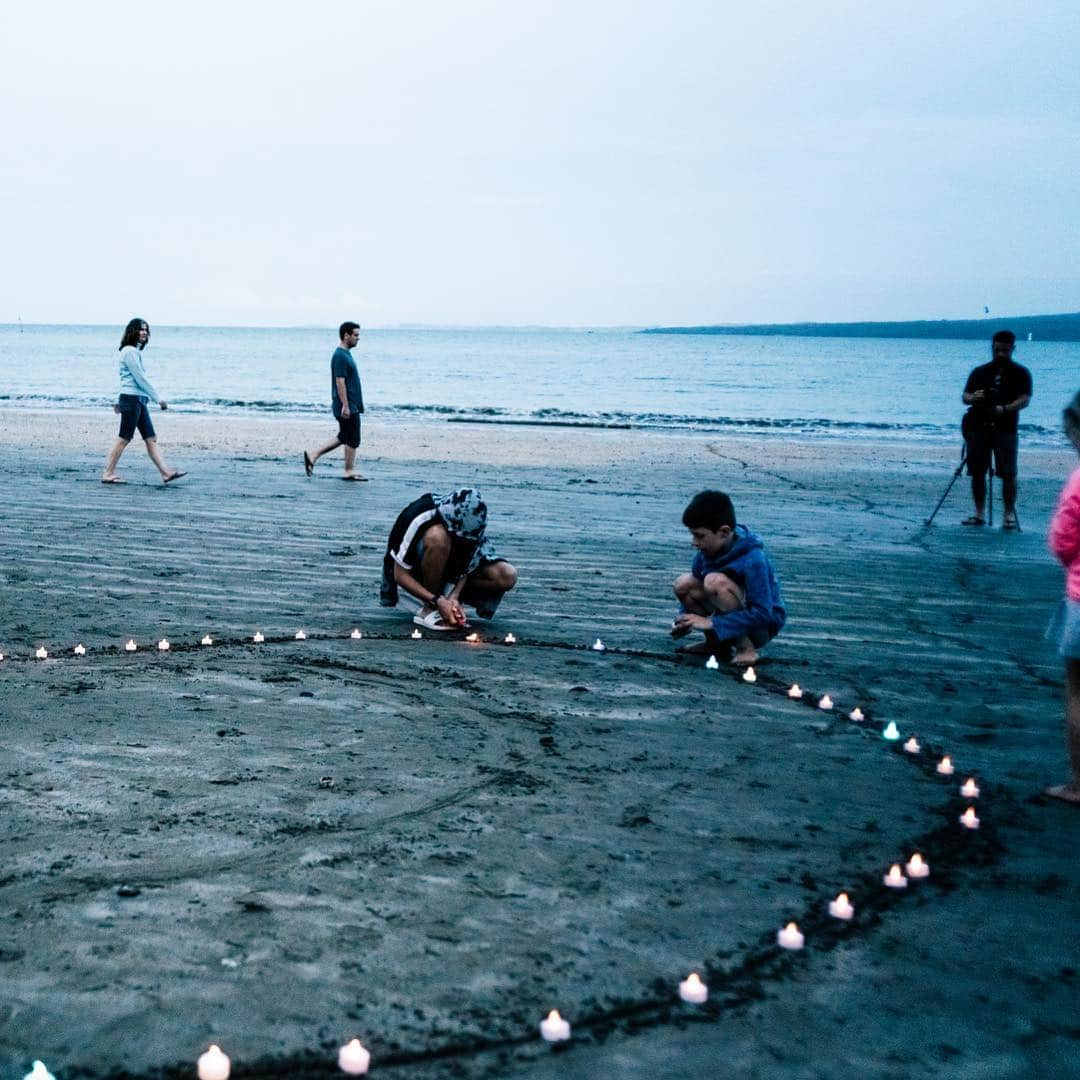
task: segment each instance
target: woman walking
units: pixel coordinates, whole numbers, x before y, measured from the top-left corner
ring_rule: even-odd
[[[161,399],[145,373],[141,353],[150,339],[150,328],[143,319],[133,318],[126,326],[119,349],[120,396],[116,410],[121,416],[119,435],[109,454],[102,477],[102,483],[115,484],[126,483],[116,474],[116,467],[122,454],[132,439],[136,428],[142,437],[150,457],[166,484],[178,479],[187,473],[168,469],[157,447],[156,434],[149,414],[148,401],[153,399],[164,412],[168,404]]]
[[[1073,471],[1062,492],[1049,530],[1049,546],[1066,570],[1066,595],[1051,626],[1047,636],[1058,644],[1059,653],[1065,661],[1066,687],[1066,738],[1071,768],[1071,777],[1066,783],[1047,787],[1045,794],[1080,806],[1080,466]],[[1064,411],[1064,431],[1075,449],[1080,453],[1080,392]]]

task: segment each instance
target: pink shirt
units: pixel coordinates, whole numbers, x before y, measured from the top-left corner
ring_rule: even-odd
[[[1080,468],[1076,468],[1070,477],[1061,493],[1055,513],[1050,526],[1048,541],[1050,549],[1066,569],[1066,594],[1070,600],[1080,602]]]

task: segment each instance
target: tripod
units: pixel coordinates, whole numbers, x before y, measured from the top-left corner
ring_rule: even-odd
[[[932,526],[934,518],[944,503],[957,479],[961,476],[964,467],[967,461],[967,445],[966,440],[962,450],[960,461],[949,483],[930,516],[925,522],[926,527]],[[991,457],[989,468],[989,478],[987,495],[988,503],[988,526],[993,527],[993,483],[994,477],[993,458]]]

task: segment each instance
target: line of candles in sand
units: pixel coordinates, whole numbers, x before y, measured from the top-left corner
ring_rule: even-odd
[[[909,881],[930,877],[930,867],[920,852],[914,852],[905,864],[893,863],[882,879],[883,886],[896,890],[908,888]],[[231,1060],[217,1045],[212,1045],[196,1062],[198,1080],[230,1080]],[[338,1063],[340,1071],[349,1075],[364,1075],[370,1070],[371,1054],[358,1039],[353,1039],[339,1049]],[[541,1037],[548,1043],[564,1042],[571,1038],[571,1025],[555,1008],[539,1024]],[[699,1005],[708,1002],[708,987],[696,972],[691,972],[678,986],[678,996],[685,1003]],[[805,935],[793,920],[776,932],[778,947],[790,951],[799,951],[805,948]],[[847,893],[841,892],[827,904],[829,915],[840,921],[851,921],[856,913]],[[34,1061],[32,1070],[23,1080],[56,1080],[41,1061]],[[958,820],[965,829],[975,830],[981,826],[973,805],[969,806]],[[978,798],[981,790],[970,776],[959,789],[965,800]],[[955,770],[950,756],[945,754],[936,764],[936,773],[951,777]],[[882,732],[883,738],[892,743],[902,737],[894,721],[890,721]],[[904,752],[914,755],[922,752],[918,740],[912,735],[903,745]],[[806,693],[794,682],[785,693],[790,700],[802,700]],[[835,706],[827,692],[818,699],[817,708],[830,712]],[[742,681],[753,685],[758,679],[751,665],[742,674]],[[862,710],[856,705],[847,716],[854,722],[866,720]],[[607,652],[607,646],[598,637],[590,649],[597,652]],[[718,670],[720,666],[715,656],[710,656],[705,666],[710,670]],[[479,643],[482,639],[474,632],[463,639],[470,644]],[[133,638],[125,644],[125,651],[134,652],[138,648]],[[164,638],[157,645],[159,651],[169,651],[170,643]],[[363,638],[362,633],[357,627],[348,636],[355,641]],[[47,652],[42,645],[35,654],[38,659],[47,659]],[[255,632],[251,641],[261,644],[265,639],[261,632]],[[503,640],[504,644],[515,644],[517,639],[509,632]],[[214,644],[209,634],[199,641],[204,647]],[[306,633],[302,628],[294,636],[295,640],[306,640]],[[86,649],[80,644],[74,648],[75,655],[85,655]],[[422,632],[416,627],[410,637],[421,640]]]

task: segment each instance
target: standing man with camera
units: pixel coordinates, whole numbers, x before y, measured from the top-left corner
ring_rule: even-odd
[[[995,470],[1001,479],[1004,508],[1003,529],[1016,531],[1019,527],[1016,512],[1017,481],[1018,413],[1031,402],[1032,380],[1029,370],[1012,360],[1016,335],[1007,329],[993,334],[991,362],[975,368],[968,377],[962,397],[964,403],[970,407],[962,425],[966,443],[968,471],[971,479],[974,513],[961,523],[970,526],[985,526],[986,480],[992,451]]]

